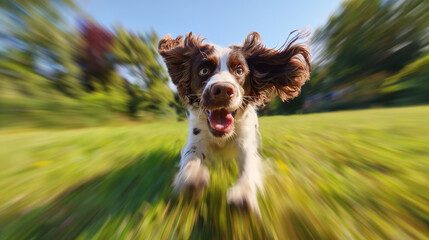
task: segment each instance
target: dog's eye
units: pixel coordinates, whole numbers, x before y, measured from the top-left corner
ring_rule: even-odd
[[[209,69],[207,68],[202,68],[199,73],[200,75],[204,76],[208,74],[209,73]]]
[[[242,68],[238,68],[235,70],[235,74],[240,75],[242,75],[244,72]]]

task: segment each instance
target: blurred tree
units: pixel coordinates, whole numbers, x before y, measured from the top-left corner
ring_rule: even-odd
[[[315,35],[314,41],[325,46],[319,61],[325,61],[325,65],[334,72],[343,74],[332,83],[350,81],[357,77],[380,71],[395,72],[417,57],[428,44],[427,32],[429,25],[429,2],[421,0],[401,1],[365,1],[351,0],[343,3],[339,13],[331,18],[328,24]]]
[[[117,37],[115,40],[115,46],[113,49],[113,53],[117,60],[117,63],[129,69],[130,73],[144,85],[147,86],[151,85],[155,81],[160,81],[164,83],[168,83],[168,75],[157,53],[157,46],[159,39],[156,33],[153,31],[147,34],[136,34],[128,32],[123,27],[116,27],[115,32]]]
[[[105,88],[110,84],[111,77],[109,75],[113,72],[114,60],[111,56],[111,50],[114,40],[114,36],[110,31],[91,20],[86,19],[80,22],[80,29],[79,31],[82,39],[78,59],[79,64],[84,73],[83,83],[88,90],[92,91],[96,90],[96,86],[100,85]]]
[[[7,76],[7,79],[13,79],[13,84],[28,94],[45,94],[50,89],[57,86],[64,93],[75,96],[81,92],[80,84],[75,76],[80,74],[73,57],[75,55],[77,39],[71,36],[76,35],[72,28],[71,29],[64,19],[64,12],[71,11],[80,11],[72,1],[64,0],[53,1],[46,0],[24,1],[25,0],[11,1],[8,0],[0,2],[0,11],[3,16],[1,19],[3,25],[2,32],[0,39],[3,49],[1,49],[3,57],[1,64],[2,70],[0,74]]]
[[[133,79],[131,85],[135,86],[128,89],[132,92],[133,99],[130,103],[130,111],[135,113],[140,109],[151,112],[159,116],[175,116],[175,106],[174,94],[168,85],[169,78],[167,73],[157,52],[157,45],[159,40],[157,34],[153,31],[144,35],[131,33],[127,31],[122,27],[117,27],[115,30],[116,35],[115,42],[112,53],[113,53],[116,63],[123,68],[127,69]],[[143,89],[140,92],[139,88]]]
[[[378,0],[370,1],[348,0],[343,3],[336,13],[332,16],[327,24],[316,32],[313,39],[313,49],[317,58],[313,61],[314,66],[306,98],[306,111],[318,111],[377,106],[382,106],[391,101],[391,97],[400,97],[382,90],[385,78],[393,75],[428,51],[429,41],[429,1],[419,0],[400,1],[390,0]],[[411,88],[403,89],[411,95],[418,87],[413,90]],[[414,81],[415,84],[424,84],[420,81]]]
[[[84,15],[72,0],[19,0],[15,1],[5,0],[0,2],[0,100],[2,104],[0,110],[0,119],[5,119],[8,124],[16,122],[34,122],[40,126],[68,124],[77,126],[108,121],[120,113],[134,116],[143,115],[150,117],[175,117],[175,105],[174,94],[168,86],[168,76],[159,59],[155,46],[158,40],[157,35],[153,32],[146,34],[131,34],[120,28],[114,33],[90,20],[89,16],[80,22],[77,30],[65,20],[73,16]],[[134,78],[129,81],[120,73],[121,67],[128,68]]]
[[[401,105],[416,104],[424,102],[429,102],[429,54],[427,54],[406,66],[400,71],[394,75],[384,80],[382,87],[382,91],[387,95],[389,99],[388,103],[392,105]]]

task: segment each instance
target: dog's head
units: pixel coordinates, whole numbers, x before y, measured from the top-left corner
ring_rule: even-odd
[[[299,95],[302,85],[310,78],[310,54],[306,45],[294,43],[304,35],[299,34],[277,50],[266,48],[257,32],[252,32],[247,37],[242,46],[231,46],[224,48],[208,43],[203,43],[204,39],[191,33],[187,34],[184,40],[182,36],[172,39],[168,34],[159,43],[159,52],[165,61],[172,81],[177,87],[178,93],[184,104],[200,107],[205,113],[210,131],[214,137],[227,137],[231,135],[234,129],[234,121],[239,110],[244,108],[247,104],[251,104],[260,106],[272,99],[276,94],[284,101],[294,98]]]

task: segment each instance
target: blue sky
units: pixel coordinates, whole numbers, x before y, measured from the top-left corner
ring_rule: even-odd
[[[250,31],[256,31],[260,33],[267,47],[278,47],[282,45],[291,31],[297,29],[303,29],[308,26],[315,30],[326,23],[329,17],[340,5],[343,0],[313,0],[257,1],[253,0],[247,1],[224,0],[220,1],[203,1],[189,0],[167,1],[158,0],[149,2],[138,0],[77,0],[82,9],[100,23],[106,26],[113,26],[119,24],[129,30],[143,32],[153,29],[162,37],[170,32],[174,37],[191,31],[205,37],[210,42],[223,46],[227,46],[231,44],[241,44]]]

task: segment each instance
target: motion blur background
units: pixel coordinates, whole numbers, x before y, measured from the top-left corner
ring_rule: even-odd
[[[18,0],[0,0],[0,237],[5,239],[112,238],[139,238],[240,237],[280,239],[291,238],[362,238],[428,238],[429,220],[428,197],[429,117],[429,1],[422,0],[324,1],[279,2],[261,1],[212,3],[187,1],[147,3],[136,1]],[[157,51],[157,42],[168,32],[174,37],[192,31],[219,45],[240,44],[250,31],[258,31],[269,48],[280,47],[292,30],[303,29],[308,25],[313,28],[309,43],[313,57],[311,79],[303,88],[301,96],[285,104],[277,98],[260,111],[263,140],[263,154],[273,173],[267,177],[269,198],[261,198],[263,221],[230,208],[224,203],[226,187],[234,182],[237,172],[235,163],[228,161],[211,169],[211,185],[201,200],[172,195],[169,186],[173,178],[181,146],[186,142],[186,117],[182,106]]]
[[[52,1],[2,1],[1,6],[0,72],[1,76],[1,104],[0,118],[2,127],[31,126],[55,127],[60,126],[78,127],[100,125],[110,122],[128,120],[146,121],[160,118],[183,119],[183,110],[175,92],[170,90],[168,75],[156,51],[159,37],[154,26],[161,20],[162,36],[170,32],[176,36],[191,31],[201,34],[212,42],[226,46],[232,43],[239,44],[251,30],[259,30],[263,38],[268,39],[269,47],[280,46],[292,30],[305,28],[310,22],[325,24],[315,29],[311,41],[313,60],[311,81],[305,86],[300,97],[288,103],[283,103],[277,99],[261,112],[265,115],[321,112],[348,109],[400,106],[422,104],[429,102],[428,86],[428,57],[429,45],[428,26],[429,22],[428,5],[425,1],[352,1],[343,3],[332,9],[326,9],[324,15],[317,17],[318,6],[312,6],[313,2],[305,2],[300,6],[258,3],[254,5],[269,6],[263,9],[245,3],[253,11],[234,6],[222,16],[222,8],[211,10],[212,4],[206,3],[190,8],[191,3],[184,4],[176,3],[180,9],[165,7],[148,4],[118,2],[109,8],[109,3],[96,2]],[[104,15],[123,17],[147,32],[133,31]],[[78,3],[96,13],[107,22],[112,21],[112,26],[102,25],[85,13]],[[147,12],[160,16],[151,22]],[[189,19],[181,20],[178,15],[186,15]],[[260,21],[271,14],[280,15]],[[126,17],[128,10],[135,18]],[[193,9],[203,11],[195,15]],[[329,10],[334,11],[329,19]],[[238,17],[232,12],[241,12]],[[280,9],[273,13],[272,8]],[[317,22],[311,18],[316,15]]]

